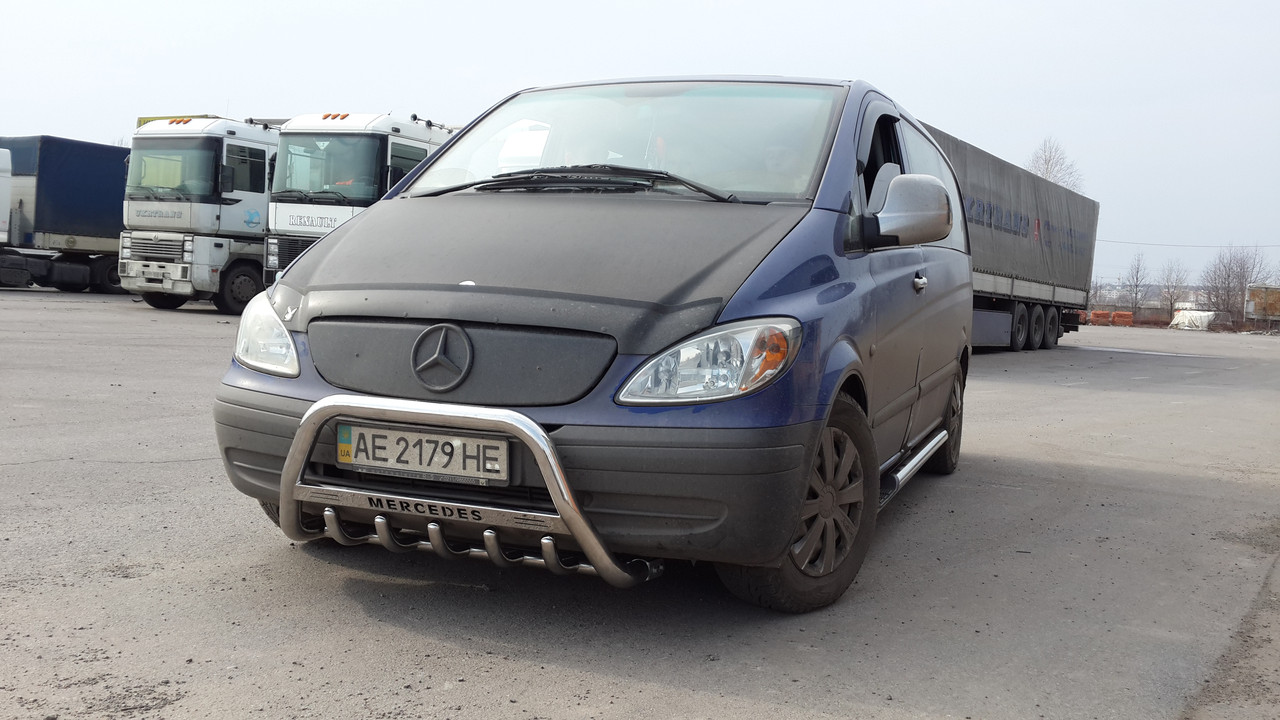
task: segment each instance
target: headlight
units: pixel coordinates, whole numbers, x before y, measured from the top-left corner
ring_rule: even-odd
[[[618,403],[628,405],[680,404],[717,401],[751,393],[769,385],[789,367],[800,345],[801,329],[797,321],[787,318],[766,318],[739,322],[714,328],[681,343],[653,357],[632,374],[617,397]]]
[[[296,350],[290,334],[274,310],[266,293],[262,291],[247,304],[242,314],[236,341],[235,357],[242,365],[265,373],[286,377],[297,377],[300,373]]]

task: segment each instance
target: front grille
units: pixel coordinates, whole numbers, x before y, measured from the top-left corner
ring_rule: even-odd
[[[277,243],[279,262],[279,268],[283,269],[287,267],[306,249],[316,242],[317,238],[295,237],[284,236],[276,238]]]
[[[135,234],[131,240],[132,258],[140,260],[176,261],[181,260],[183,243],[181,238],[170,239],[139,237]]]
[[[308,324],[310,354],[317,370],[327,382],[341,388],[365,394],[457,404],[509,407],[563,405],[584,397],[604,375],[616,355],[617,341],[605,334],[551,328],[460,322],[451,323],[462,330],[470,347],[468,371],[457,385],[431,387],[414,371],[435,346],[419,344],[426,331],[450,319],[429,320],[375,319],[321,317]],[[455,350],[465,346],[456,340]]]

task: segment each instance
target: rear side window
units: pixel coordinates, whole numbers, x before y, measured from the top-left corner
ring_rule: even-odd
[[[904,121],[901,126],[909,172],[934,176],[940,180],[946,188],[950,198],[952,214],[952,231],[947,237],[934,243],[932,245],[966,251],[965,226],[960,195],[957,183],[943,155],[923,134],[908,123]]]

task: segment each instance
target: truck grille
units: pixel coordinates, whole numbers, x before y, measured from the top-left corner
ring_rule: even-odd
[[[279,262],[279,268],[282,270],[295,260],[304,250],[316,242],[317,238],[295,237],[282,237],[277,237],[277,242]]]
[[[130,240],[133,259],[146,260],[179,261],[182,257],[182,238],[174,239],[150,238],[144,236],[140,237],[135,233]]]

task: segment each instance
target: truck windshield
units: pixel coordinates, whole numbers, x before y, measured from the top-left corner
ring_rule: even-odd
[[[374,135],[299,133],[282,133],[272,188],[272,200],[369,206],[380,197],[381,158],[384,154],[381,137]]]
[[[211,137],[187,138],[142,138],[134,138],[130,155],[125,196],[131,200],[148,200],[190,202],[214,202],[217,190],[217,171],[219,164],[219,139]]]
[[[741,82],[683,82],[632,83],[539,90],[519,94],[489,113],[439,154],[408,191],[412,195],[433,194],[507,173],[566,167],[601,166],[599,173],[620,167],[662,171],[747,202],[811,200],[822,172],[846,89],[840,86]],[[696,190],[663,184],[661,190],[699,195]],[[512,189],[512,182],[496,185],[475,185],[476,189]]]

